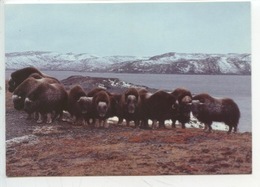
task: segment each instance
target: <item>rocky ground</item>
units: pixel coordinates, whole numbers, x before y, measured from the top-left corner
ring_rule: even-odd
[[[67,122],[55,121],[51,124],[37,124],[35,120],[27,120],[25,112],[17,111],[13,108],[10,92],[6,92],[6,173],[8,177],[25,176],[86,176],[151,175],[169,175],[232,174],[250,174],[252,171],[252,134],[247,132],[228,135],[225,131],[215,131],[212,133],[206,133],[202,129],[192,128],[182,129],[178,126],[174,129],[166,129],[146,130],[123,126],[117,126],[114,121],[110,121],[110,125],[108,129],[97,129],[86,126],[78,125],[72,125]]]

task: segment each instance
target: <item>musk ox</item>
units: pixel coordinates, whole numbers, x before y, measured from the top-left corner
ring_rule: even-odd
[[[92,112],[92,103],[93,97],[88,97],[84,90],[80,85],[76,85],[69,91],[68,96],[68,111],[70,114],[72,118],[72,123],[74,123],[79,120],[83,120],[82,121],[84,125],[86,119],[88,124],[89,122],[90,113]]]
[[[139,126],[138,106],[140,101],[139,94],[136,88],[129,88],[122,94],[118,104],[117,111],[118,119],[119,117],[118,125],[121,125],[124,118],[126,121],[126,125],[129,126],[130,121],[134,121],[135,125],[135,127]]]
[[[154,129],[157,122],[158,120],[159,122],[159,127],[165,127],[164,123],[166,119],[172,119],[172,116],[177,114],[177,105],[176,98],[172,95],[171,94],[164,91],[158,91],[153,94],[147,93],[149,92],[141,91],[144,92],[140,94],[141,98],[140,116],[141,122],[142,120],[141,127],[143,128],[147,128],[148,126],[148,119],[151,119],[153,122],[152,126]]]
[[[220,122],[224,122],[227,126],[228,124],[229,128],[228,133],[231,133],[233,127],[235,133],[237,130],[237,126],[239,122],[240,115],[240,111],[238,106],[232,99],[228,98],[224,98],[220,99],[212,97],[206,93],[202,93],[202,94],[195,95],[192,99],[192,112],[195,117],[201,122],[205,124],[205,131],[207,127],[209,132],[213,130],[212,129],[211,125],[213,121]]]
[[[93,108],[94,118],[95,127],[99,127],[103,126],[106,128],[108,128],[109,124],[107,122],[108,117],[109,119],[110,107],[110,98],[107,92],[105,91],[100,91],[94,95],[92,105]]]
[[[67,103],[68,95],[66,91],[63,86],[59,83],[53,83],[51,84],[43,82],[28,94],[25,100],[24,106],[24,110],[29,113],[36,112],[40,113],[39,114],[39,118],[36,123],[41,123],[43,122],[42,117],[43,115],[47,114],[47,123],[52,123],[52,114],[54,111],[56,115],[60,115],[61,118],[62,116],[63,110],[67,110]]]
[[[190,103],[192,102],[192,95],[190,91],[184,88],[176,88],[171,94],[177,99],[178,103],[178,111],[176,115],[177,116],[173,116],[172,121],[172,126],[175,127],[175,123],[177,119],[182,125],[182,128],[185,128],[185,123],[188,123],[190,120],[191,107]]]
[[[98,87],[97,87],[93,89],[88,92],[87,95],[89,97],[94,97],[98,92],[103,91],[107,93],[109,97],[110,103],[110,110],[108,116],[111,117],[118,116],[117,111],[118,113],[118,105],[121,98],[121,94],[113,93],[108,92],[106,89]]]
[[[8,83],[8,91],[12,93],[16,88],[17,87],[25,80],[31,75],[36,73],[37,74],[42,77],[49,77],[55,79],[55,78],[49,76],[42,73],[37,69],[33,67],[28,67],[21,69],[17,70],[11,74],[11,77]],[[57,78],[56,81],[58,81]]]
[[[41,75],[37,73],[34,73],[31,75],[18,86],[16,88],[13,93],[12,98],[14,106],[14,108],[18,110],[22,110],[24,107],[24,103],[25,99],[29,92],[36,88],[38,86],[42,83],[50,83],[48,84],[54,83],[58,83],[58,81],[54,78],[45,78],[41,76]],[[30,117],[30,114],[29,115]]]

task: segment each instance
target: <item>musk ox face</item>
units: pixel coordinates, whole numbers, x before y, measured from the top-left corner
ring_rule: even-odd
[[[138,103],[137,98],[135,95],[128,95],[126,99],[126,101],[127,109],[128,113],[132,114],[135,113],[136,109]]]
[[[191,108],[192,114],[197,118],[200,113],[202,110],[202,108],[204,104],[197,100],[196,101],[192,101]]]
[[[16,82],[11,78],[8,83],[8,90],[9,92],[13,92],[17,86]]]
[[[100,101],[99,103],[98,101],[97,107],[97,111],[99,116],[101,117],[105,117],[108,112],[108,104],[106,102]]]
[[[83,96],[85,97],[80,97],[77,102],[80,110],[82,114],[86,114],[89,113],[90,109],[91,111],[93,97],[89,97]]]
[[[17,95],[13,95],[12,98],[14,106],[15,109],[18,110],[22,110],[24,107],[24,100],[25,98],[21,96]]]
[[[27,97],[26,96],[24,103],[24,110],[28,113],[32,113],[37,111],[37,102],[36,102],[32,100]]]

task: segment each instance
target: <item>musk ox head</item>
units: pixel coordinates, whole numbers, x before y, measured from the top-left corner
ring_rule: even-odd
[[[97,93],[93,98],[93,104],[95,105],[95,109],[98,116],[102,118],[106,117],[108,115],[110,108],[110,99],[108,93],[105,91],[101,91]]]
[[[86,114],[90,112],[88,111],[90,111],[92,107],[92,103],[93,97],[89,97],[83,96],[84,97],[80,97],[77,102],[80,110],[82,114]]]
[[[138,98],[134,95],[129,95],[126,97],[126,101],[127,109],[128,113],[132,114],[135,113],[138,102]]]
[[[190,105],[191,110],[193,115],[196,117],[198,117],[198,116],[201,112],[203,108],[204,105],[206,105],[198,100],[193,100],[191,104]]]
[[[24,107],[24,102],[25,98],[19,95],[13,95],[12,98],[14,106],[15,109],[18,110],[22,110]]]
[[[24,103],[24,110],[28,113],[32,113],[37,111],[37,105],[38,107],[37,102],[33,101],[34,100],[27,98],[29,97],[26,97]]]
[[[100,101],[99,103],[98,101],[97,107],[97,111],[99,116],[101,117],[105,117],[108,112],[108,104],[106,102]]]
[[[129,89],[125,91],[123,98],[125,102],[126,108],[128,113],[132,114],[135,113],[138,103],[139,95],[138,90],[135,88],[129,88]]]

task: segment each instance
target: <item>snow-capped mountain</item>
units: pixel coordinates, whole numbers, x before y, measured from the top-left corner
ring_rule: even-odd
[[[25,52],[6,53],[6,69],[18,69],[29,66],[33,66],[43,70],[64,70],[94,72],[109,72],[132,73],[158,73],[181,74],[234,74],[251,75],[251,54],[236,54],[232,53],[226,54],[213,54],[191,53],[176,53],[172,52],[150,57],[120,56],[108,56],[102,57],[85,53],[81,54],[69,53],[64,54],[53,52],[31,51]]]

